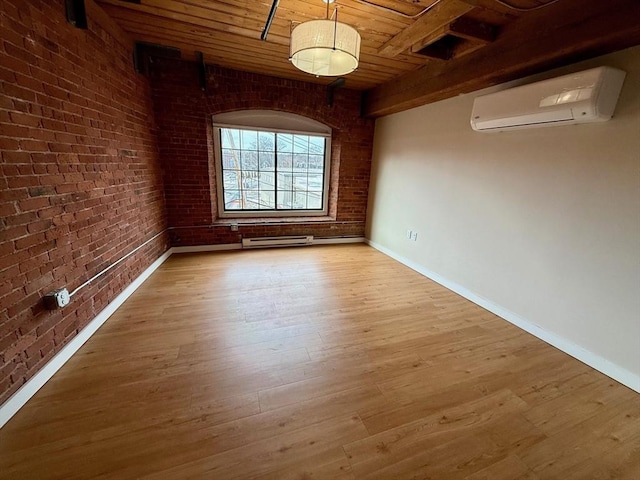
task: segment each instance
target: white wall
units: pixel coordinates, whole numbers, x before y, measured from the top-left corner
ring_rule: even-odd
[[[544,128],[498,133],[477,133],[470,129],[469,120],[474,96],[506,87],[503,86],[465,95],[378,119],[375,132],[374,161],[370,190],[367,235],[373,245],[450,286],[575,355],[636,389],[640,388],[640,46],[540,75],[518,84],[602,65],[617,67],[629,72],[613,119],[607,123]],[[407,228],[419,232],[415,243],[406,239]]]

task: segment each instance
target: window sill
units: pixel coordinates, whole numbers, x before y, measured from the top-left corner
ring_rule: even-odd
[[[276,224],[292,224],[315,223],[335,222],[336,218],[329,216],[293,216],[291,217],[252,217],[230,218],[219,218],[212,223],[215,225],[253,225]]]

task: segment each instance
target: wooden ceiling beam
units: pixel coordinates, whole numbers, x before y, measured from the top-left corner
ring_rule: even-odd
[[[379,48],[378,54],[392,57],[397,55],[408,49],[413,45],[428,37],[439,34],[443,27],[447,26],[456,19],[467,13],[475,7],[466,2],[461,0],[442,0],[437,3],[431,9],[409,26],[393,37]]]
[[[411,47],[411,51],[415,53],[419,52],[429,45],[430,45],[447,35],[450,35],[484,45],[491,42],[495,39],[495,29],[490,25],[470,19],[464,18],[459,18],[448,24],[443,26]]]
[[[493,42],[496,36],[496,29],[492,26],[485,23],[466,18],[458,18],[449,25],[449,33],[457,37],[466,39],[472,41],[487,44]]]
[[[472,55],[455,58],[447,62],[433,62],[415,71],[410,72],[368,91],[363,112],[368,116],[377,117],[398,112],[536,73],[556,67],[640,44],[640,3],[636,0],[610,0],[606,2],[585,2],[581,0],[563,0],[546,7],[530,12],[504,27],[496,41],[477,51]]]

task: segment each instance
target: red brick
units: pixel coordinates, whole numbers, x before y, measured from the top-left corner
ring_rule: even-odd
[[[43,85],[42,81],[36,78],[29,75],[24,75],[16,72],[16,78],[17,84],[32,91],[39,92],[43,91]]]
[[[16,226],[0,230],[0,242],[5,242],[9,241],[16,240],[23,237],[28,234],[26,225],[19,225],[21,226]]]
[[[0,124],[0,129],[3,135],[10,137],[19,138],[27,138],[29,131],[28,127],[10,124]],[[3,160],[7,154],[20,153],[18,152],[3,152]]]
[[[26,74],[30,73],[29,72],[29,63],[21,59],[9,56],[3,56],[2,63],[3,66],[13,72],[18,72]]]
[[[33,91],[17,85],[13,84],[3,83],[3,92],[6,96],[27,101],[34,102],[36,99],[36,93]]]
[[[10,112],[10,117],[12,122],[16,124],[29,126],[36,127],[40,126],[41,122],[40,118],[32,115],[28,115],[20,112]]]
[[[5,223],[8,226],[28,225],[31,222],[37,219],[36,213],[32,212],[27,212],[29,213],[24,213],[13,215],[4,219]]]
[[[18,340],[8,347],[5,354],[9,358],[11,358],[23,351],[36,340],[36,334],[29,334],[18,338]]]
[[[13,189],[17,188],[28,187],[38,185],[38,178],[34,176],[17,176],[8,178],[8,186]]]
[[[16,208],[14,203],[2,203],[4,204],[0,204],[0,217],[8,217],[16,213]]]
[[[99,18],[90,18],[91,31],[74,30],[64,20],[64,2],[28,1],[28,8],[15,9],[15,2],[0,2],[3,36],[13,43],[2,55],[0,102],[0,148],[2,155],[0,166],[0,211],[3,227],[0,232],[0,326],[12,330],[0,340],[1,352],[13,356],[0,371],[0,402],[29,378],[72,338],[79,326],[85,325],[134,278],[167,248],[166,239],[158,239],[151,248],[142,249],[120,267],[88,286],[70,306],[60,312],[45,312],[42,307],[41,294],[56,285],[78,285],[87,279],[87,268],[98,269],[115,261],[164,227],[164,194],[160,168],[150,92],[148,80],[136,73],[130,61],[131,49],[113,42],[113,38],[126,38],[111,22],[106,27]],[[119,151],[137,151],[136,158],[118,156]],[[42,21],[48,17],[57,19],[44,26]],[[101,65],[97,75],[95,65]]]
[[[32,152],[49,151],[49,146],[46,141],[36,140],[20,140],[20,149],[27,151]]]

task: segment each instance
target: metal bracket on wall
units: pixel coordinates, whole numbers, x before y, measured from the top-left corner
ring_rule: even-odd
[[[65,0],[66,11],[66,15],[67,21],[73,25],[77,28],[84,29],[88,28],[87,20],[86,11],[84,0]]]
[[[334,95],[335,90],[344,86],[346,81],[344,77],[340,77],[335,80],[327,86],[327,105],[331,107],[333,105]]]
[[[156,58],[181,59],[181,53],[180,49],[163,45],[143,42],[136,42],[134,49],[134,66],[137,72],[145,75],[149,75],[149,66],[152,61],[152,57]]]

